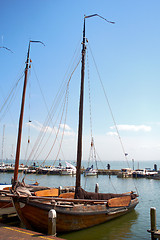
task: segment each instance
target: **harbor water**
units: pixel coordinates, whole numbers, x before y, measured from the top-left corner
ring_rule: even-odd
[[[132,212],[125,215],[109,222],[87,229],[71,233],[63,234],[57,236],[69,240],[77,239],[76,240],[86,239],[84,240],[109,240],[132,239],[130,240],[139,239],[150,239],[150,235],[147,231],[147,229],[150,229],[150,208],[155,206],[157,215],[157,228],[160,229],[160,201],[159,194],[160,184],[160,180],[149,179],[143,178],[136,179],[128,178],[117,178],[117,176],[100,175],[97,177],[84,177],[82,173],[82,187],[89,191],[95,191],[95,184],[99,182],[99,192],[111,192],[116,193],[127,192],[133,190],[138,190],[139,198],[139,203],[136,208]],[[25,183],[32,183],[38,181],[41,185],[50,187],[69,186],[75,186],[75,176],[44,175],[28,174],[25,178]],[[160,162],[149,161],[151,162],[140,162],[139,165],[140,168],[153,168],[154,164],[158,164],[157,165],[158,170],[160,166]],[[0,173],[0,182],[10,183],[13,173]],[[120,169],[121,162],[110,162],[111,169]],[[106,166],[108,162],[104,164]],[[20,177],[24,177],[22,176],[20,173]]]

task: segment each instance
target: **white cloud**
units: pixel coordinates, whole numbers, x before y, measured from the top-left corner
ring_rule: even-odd
[[[64,128],[64,135],[67,136],[75,136],[75,132],[68,126],[70,125],[64,124],[60,124],[60,128],[63,130]]]
[[[64,134],[66,136],[75,136],[76,135],[75,132],[71,131],[65,131]]]
[[[118,136],[117,132],[108,132],[107,135],[110,136]]]
[[[66,124],[60,124],[60,127],[62,128],[66,127],[65,128],[66,131],[70,131],[72,129]]]
[[[25,124],[29,126],[32,128],[36,129],[37,131],[41,131],[46,132],[44,131],[51,132],[52,130],[52,128],[48,126],[43,126],[40,122],[36,121],[32,121],[34,122],[29,122]]]
[[[123,125],[117,125],[118,130],[125,131],[132,131],[136,132],[140,131],[149,132],[151,131],[151,127],[150,126],[142,125],[127,125],[123,124],[125,125],[121,124]],[[115,126],[111,126],[113,127],[110,127],[110,129],[115,129]]]
[[[43,126],[40,122],[36,121],[32,121],[34,122],[29,122],[25,124],[28,126],[29,126],[34,129],[38,131],[45,132],[52,132],[54,133],[53,134],[57,133],[58,129],[57,127],[54,127],[54,130],[53,132],[53,127],[52,129],[50,126]],[[63,131],[64,125],[64,124],[60,124],[61,131],[58,132],[61,134],[62,134],[62,132],[65,134],[63,135],[70,136],[75,136],[75,132],[68,126],[70,125],[65,124],[65,125],[64,133]]]

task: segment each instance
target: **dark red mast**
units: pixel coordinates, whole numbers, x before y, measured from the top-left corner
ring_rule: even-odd
[[[21,140],[22,131],[23,117],[24,111],[25,97],[26,93],[27,79],[28,72],[29,66],[29,61],[30,47],[30,43],[33,42],[38,43],[42,43],[44,45],[41,41],[29,41],[28,51],[26,64],[25,71],[24,83],[23,90],[21,106],[21,108],[19,122],[18,136],[17,143],[16,155],[15,164],[14,177],[14,181],[13,183],[17,182],[18,176],[19,161],[20,157]]]
[[[85,35],[85,19],[88,18],[94,17],[96,16],[101,18],[109,23],[115,24],[114,23],[114,22],[109,21],[101,16],[97,14],[92,14],[94,15],[84,16],[83,39],[82,46],[82,57],[81,74],[81,82],[80,95],[79,112],[79,120],[78,133],[78,137],[77,154],[77,164],[76,181],[75,198],[77,198],[78,190],[80,188],[81,182],[80,184],[81,174],[81,168],[82,150],[82,139],[83,121],[83,107],[84,89],[84,80],[85,62],[85,57],[86,51],[85,40],[86,42]]]
[[[19,164],[20,152],[21,142],[22,128],[23,120],[24,108],[25,98],[27,82],[27,78],[29,65],[29,61],[30,47],[30,41],[29,44],[27,58],[25,72],[25,74],[23,90],[21,106],[21,108],[19,121],[18,138],[17,142],[16,157],[15,162],[14,179],[14,183],[17,182],[18,176],[18,170]]]
[[[85,40],[85,16],[84,19],[83,35],[82,50],[82,58],[81,75],[81,83],[80,96],[79,113],[79,120],[78,137],[77,155],[77,164],[76,181],[75,197],[76,199],[76,194],[78,189],[80,186],[80,181],[81,167],[82,149],[82,138],[83,120],[83,107],[84,89],[84,79],[85,61],[85,55],[86,51]]]

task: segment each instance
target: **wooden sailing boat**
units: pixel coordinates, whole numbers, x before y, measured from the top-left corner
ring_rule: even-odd
[[[20,185],[22,185],[17,182],[18,176],[18,171],[20,170],[19,163],[20,150],[21,140],[22,127],[23,117],[24,108],[25,96],[27,81],[27,77],[29,66],[30,43],[33,42],[43,43],[39,41],[30,41],[29,44],[27,58],[25,72],[24,85],[22,98],[21,111],[19,123],[19,128],[17,146],[16,159],[16,163],[15,167],[13,166],[14,167],[9,166],[10,172],[14,171],[14,182],[13,180],[14,185],[18,183]],[[14,187],[10,183],[10,185],[1,184],[0,187],[0,216],[6,216],[11,214],[16,213],[16,211],[12,203],[12,200],[10,196],[6,196],[10,193],[10,189]],[[39,186],[29,185],[24,184],[24,182],[21,184],[27,188],[25,189],[27,189],[32,191],[31,195],[42,196],[58,196],[60,191],[56,188],[51,188]],[[2,160],[3,158],[3,150],[2,152]],[[4,127],[3,129],[3,135],[4,135]],[[23,167],[20,169],[25,170]],[[19,189],[21,193],[21,188],[19,188]],[[3,143],[2,145],[2,150],[3,148]],[[4,136],[3,136],[3,140],[4,140]]]
[[[16,186],[18,171],[18,167],[20,148],[18,144],[17,145],[16,165],[14,177],[13,193],[12,198],[17,212],[19,217],[25,226],[29,229],[33,229],[42,232],[47,232],[48,228],[48,214],[51,209],[55,210],[57,214],[56,225],[57,232],[63,232],[74,231],[86,228],[103,223],[107,221],[125,214],[129,212],[135,208],[138,203],[137,195],[132,192],[122,194],[102,193],[91,193],[87,192],[81,188],[81,183],[80,179],[81,173],[82,144],[83,109],[84,81],[85,59],[85,53],[86,49],[85,42],[86,41],[85,34],[85,19],[96,15],[89,16],[85,16],[84,19],[83,38],[82,51],[81,80],[79,114],[78,143],[77,152],[77,161],[76,184],[75,193],[67,194],[67,199],[65,194],[61,194],[56,198],[50,197],[40,197],[22,194],[18,195],[14,191],[16,191]],[[24,101],[24,96],[22,99],[22,105]],[[18,134],[18,141],[20,141],[20,138]],[[20,122],[23,120],[20,116]]]

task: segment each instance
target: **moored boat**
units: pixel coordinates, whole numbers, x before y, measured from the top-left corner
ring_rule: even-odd
[[[132,175],[134,171],[130,168],[124,168],[120,170],[122,171],[118,173],[117,176],[119,178],[125,178],[132,177]]]
[[[151,170],[150,168],[147,168],[143,169],[137,169],[132,172],[133,179],[134,178],[150,178],[154,176],[158,175],[158,172],[154,170]]]
[[[74,166],[70,163],[66,161],[66,167],[61,168],[60,173],[62,175],[75,175],[76,173],[76,167]]]
[[[3,162],[0,166],[0,172],[6,172],[7,171],[6,166]]]
[[[22,164],[20,164],[20,166],[18,168],[18,172],[22,172],[27,171],[28,168],[29,167]],[[10,173],[14,173],[15,166],[12,164],[13,165],[9,165],[6,167],[6,171]]]
[[[93,166],[92,164],[92,166],[85,169],[84,174],[85,177],[90,176],[97,176],[98,172],[98,170],[94,169]]]
[[[92,200],[87,197],[87,199],[82,199],[84,198],[79,199],[51,198],[44,199],[27,197],[14,197],[14,203],[18,214],[21,220],[25,225],[29,229],[34,229],[37,231],[47,233],[48,229],[48,212],[52,209],[56,210],[57,215],[56,222],[56,227],[57,233],[62,232],[67,232],[74,231],[94,226],[101,223],[105,222],[123,215],[129,212],[135,208],[138,203],[137,197],[132,193],[124,194],[113,194],[113,198],[111,198],[111,195],[106,196],[106,199],[104,200],[104,195],[101,195],[103,200],[99,200],[100,196],[99,194],[96,194],[96,198],[94,195],[94,200]],[[84,190],[81,191],[85,194]],[[27,203],[27,198],[29,200]]]
[[[61,194],[53,198],[37,196],[32,196],[28,191],[25,195],[21,193],[17,195],[16,189],[18,172],[18,168],[20,148],[20,139],[21,131],[18,135],[18,138],[16,160],[14,175],[13,193],[12,198],[18,215],[25,226],[29,229],[34,229],[41,232],[47,232],[48,228],[48,214],[51,209],[55,210],[57,214],[56,225],[57,232],[63,232],[74,231],[86,228],[103,223],[112,219],[123,215],[129,212],[135,208],[138,203],[137,193],[132,192],[119,194],[107,193],[97,193],[87,192],[81,188],[81,169],[82,147],[82,138],[83,116],[83,106],[84,84],[85,55],[86,51],[85,22],[86,19],[92,17],[100,15],[94,14],[96,15],[84,16],[83,39],[82,50],[81,83],[79,111],[78,141],[77,152],[77,162],[76,181],[75,192],[71,193]],[[24,105],[24,99],[27,79],[25,78],[24,84],[24,88],[22,100],[22,104],[19,129],[23,128],[22,127],[22,120]],[[26,72],[28,68],[29,54],[29,49],[28,52],[26,67]]]

